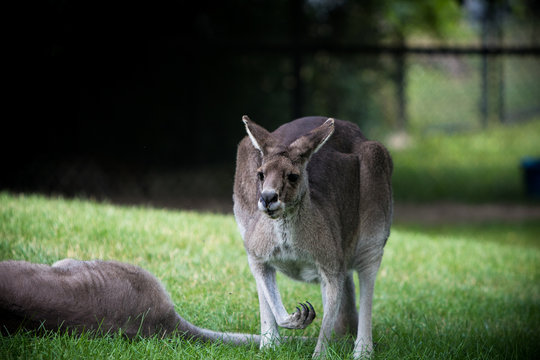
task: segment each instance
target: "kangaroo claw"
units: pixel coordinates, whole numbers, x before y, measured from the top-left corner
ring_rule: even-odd
[[[282,327],[290,329],[303,329],[307,327],[313,320],[316,316],[315,310],[309,302],[305,302],[308,304],[300,303],[296,308],[297,311],[289,315],[289,317],[283,322],[279,324]]]

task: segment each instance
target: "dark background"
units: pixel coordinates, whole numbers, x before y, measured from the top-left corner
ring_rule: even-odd
[[[381,81],[401,77],[399,61],[385,59],[392,50],[403,46],[409,29],[414,28],[438,35],[463,6],[463,2],[397,1],[313,1],[291,0],[138,2],[122,1],[56,1],[25,2],[5,11],[7,17],[4,50],[4,116],[1,148],[3,164],[0,189],[124,200],[134,199],[172,201],[172,197],[194,198],[204,194],[207,200],[230,193],[237,144],[244,134],[241,117],[245,114],[270,129],[299,116],[314,115],[341,117],[358,123],[369,136],[380,134],[380,130],[400,128],[399,104],[390,116],[377,116],[389,106],[373,107]],[[375,75],[348,80],[351,74],[368,74],[371,69]],[[532,9],[534,2],[523,1]]]
[[[338,2],[342,6],[314,7],[303,1],[256,0],[251,1],[186,1],[164,2],[98,1],[42,1],[21,4],[6,15],[10,18],[5,73],[6,103],[2,147],[4,169],[0,185],[11,190],[111,197],[125,189],[123,183],[131,183],[142,195],[149,190],[136,179],[153,172],[218,166],[220,176],[233,170],[215,164],[234,164],[237,143],[245,133],[240,119],[245,113],[270,128],[299,116],[311,114],[303,105],[303,91],[293,78],[298,66],[298,42],[331,42],[337,38],[346,41],[346,33],[353,33],[355,43],[370,39],[370,33],[356,32],[348,16],[353,13],[360,29],[370,30],[372,24],[367,20],[372,3]]]

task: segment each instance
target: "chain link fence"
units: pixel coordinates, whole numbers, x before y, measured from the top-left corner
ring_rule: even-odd
[[[296,117],[314,115],[330,116],[358,123],[368,137],[385,141],[391,133],[420,135],[483,130],[495,124],[505,124],[540,119],[540,24],[535,20],[524,21],[499,11],[485,11],[479,15],[465,7],[467,14],[453,36],[442,39],[420,33],[404,37],[402,43],[387,42],[358,33],[359,41],[303,41],[301,26],[295,25],[291,35],[281,26],[282,41],[235,41],[234,37],[194,38],[177,48],[172,37],[143,50],[136,39],[136,51],[149,51],[148,64],[134,62],[111,87],[97,78],[89,92],[82,85],[97,76],[84,75],[82,80],[65,73],[67,86],[42,101],[49,113],[61,112],[67,124],[40,121],[29,130],[19,124],[20,133],[27,131],[32,137],[25,140],[31,155],[8,156],[6,170],[0,180],[0,189],[89,196],[101,199],[125,199],[134,198],[165,203],[173,200],[222,199],[229,208],[236,145],[244,134],[240,119],[246,113],[270,130]],[[56,57],[47,58],[59,72],[74,63],[68,55],[62,64]],[[313,23],[310,28],[323,32],[325,28]],[[119,50],[120,59],[133,60]],[[36,82],[48,90],[49,81]],[[294,20],[302,8],[289,16]],[[110,68],[106,60],[102,69]],[[54,102],[58,93],[62,101]],[[469,0],[463,3],[482,2]]]
[[[407,115],[407,129],[423,133],[433,131],[441,131],[450,132],[481,129],[496,123],[510,123],[528,120],[540,117],[540,58],[535,54],[521,55],[480,55],[472,53],[455,55],[409,55],[407,61],[406,107]]]

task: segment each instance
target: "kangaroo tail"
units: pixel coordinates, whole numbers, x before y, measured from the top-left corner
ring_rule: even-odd
[[[260,335],[239,333],[221,332],[214,331],[198,327],[184,319],[179,315],[177,313],[177,327],[176,331],[181,334],[182,337],[188,339],[196,339],[208,342],[220,342],[237,345],[248,344],[260,344]]]

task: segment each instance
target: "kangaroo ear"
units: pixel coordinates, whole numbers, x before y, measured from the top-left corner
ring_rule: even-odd
[[[265,129],[259,125],[250,120],[248,116],[244,115],[242,119],[245,125],[247,133],[254,147],[260,151],[263,155],[267,154],[269,149],[273,144],[273,139],[271,134]]]
[[[289,151],[291,155],[291,158],[306,161],[324,145],[334,132],[334,118],[329,118],[326,122],[314,129],[305,135],[302,136],[289,145]]]

